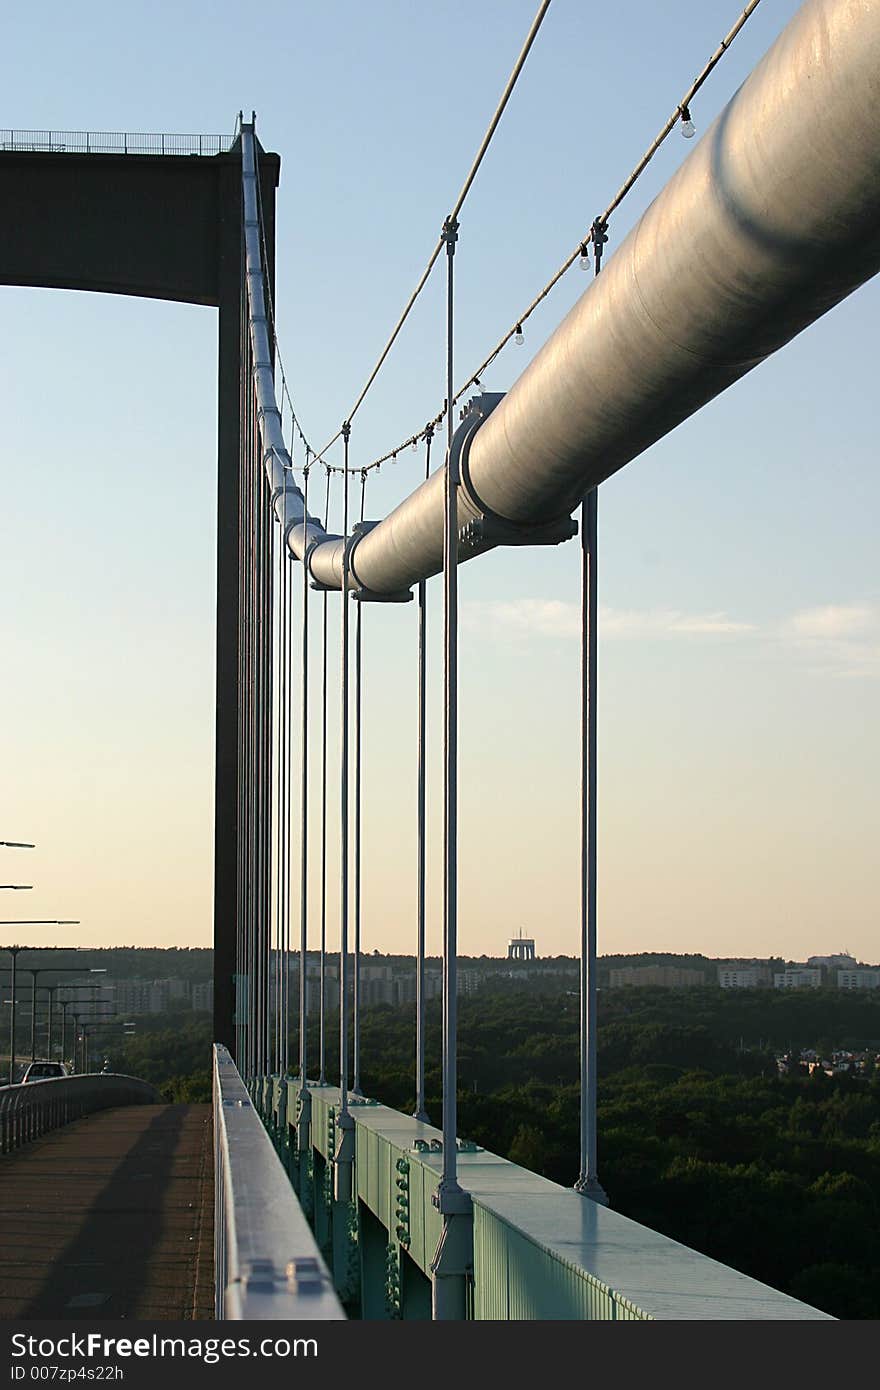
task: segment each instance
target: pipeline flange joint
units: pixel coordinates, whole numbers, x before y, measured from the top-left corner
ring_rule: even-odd
[[[462,423],[457,434],[460,452],[459,457],[460,497],[472,517],[459,527],[459,545],[465,549],[475,551],[497,546],[557,545],[576,537],[578,527],[573,518],[568,516],[545,522],[515,523],[493,512],[479,496],[470,475],[469,456],[472,443],[479,428],[504,399],[504,392],[485,392],[481,396],[473,397],[462,410]]]
[[[372,591],[362,584],[358,578],[355,557],[358,544],[362,539],[379,525],[380,521],[361,521],[354,524],[347,545],[347,557],[351,596],[359,602],[373,602],[398,604],[412,602],[413,594],[410,589],[381,593]]]

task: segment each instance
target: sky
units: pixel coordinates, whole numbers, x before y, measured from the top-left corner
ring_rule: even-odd
[[[875,962],[880,590],[877,573],[876,326],[880,291],[873,281],[602,486],[600,497],[599,953],[666,951],[795,958],[841,950]],[[36,885],[0,899],[0,918],[78,918],[78,928],[3,927],[5,938],[60,945],[210,945],[212,925],[216,311],[147,300],[0,286],[0,641],[0,839],[34,841],[36,850],[0,850],[0,880]],[[282,157],[278,207],[277,315],[281,356],[304,431],[318,448],[339,428],[426,262],[537,8],[532,0],[286,3],[46,3],[6,14],[0,68],[4,126],[10,129],[227,133],[255,108],[260,141]],[[742,9],[728,0],[679,7],[629,0],[604,8],[554,0],[463,213],[457,254],[456,379],[466,378],[588,229]],[[578,942],[578,545],[494,553],[462,568],[460,950],[499,955],[517,930],[536,937],[539,954],[576,953]],[[365,611],[364,948],[415,950],[415,605]],[[434,415],[444,395],[443,281],[435,274],[355,424],[351,462],[367,463]],[[700,135],[798,8],[791,0],[764,0],[691,108]],[[430,585],[429,951],[440,944],[440,594]],[[586,286],[576,265],[484,377],[489,389],[507,390]],[[692,147],[674,132],[611,224],[610,254]],[[410,451],[369,479],[366,515],[384,516],[418,481],[424,462]]]

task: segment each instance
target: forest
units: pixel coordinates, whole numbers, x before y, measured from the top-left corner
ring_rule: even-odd
[[[628,988],[601,991],[598,1048],[599,1176],[615,1210],[840,1318],[880,1318],[880,1070],[869,1076],[778,1074],[775,1052],[786,1050],[880,1049],[880,1001],[870,992]],[[505,980],[459,1001],[459,1134],[564,1185],[572,1185],[578,1170],[578,999],[574,993],[533,992],[522,982]],[[210,1099],[210,1019],[190,1013],[150,1021],[113,1061],[121,1068],[158,1082],[171,1100]],[[403,1111],[413,1109],[414,1008],[382,1006],[365,1011],[362,1024],[363,1091]],[[440,1012],[437,1004],[428,1007],[427,1055],[438,1060],[425,1077],[429,1115],[440,1117]],[[326,1059],[329,1076],[338,1065],[331,1045]],[[310,1028],[309,1054],[315,1060],[318,1040]],[[331,1017],[327,1038],[337,1038]]]

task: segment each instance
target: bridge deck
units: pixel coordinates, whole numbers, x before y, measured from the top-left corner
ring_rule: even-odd
[[[210,1319],[213,1315],[213,1155],[210,1105],[137,1105],[100,1112],[51,1133],[18,1152],[0,1158],[0,1318],[55,1318]]]

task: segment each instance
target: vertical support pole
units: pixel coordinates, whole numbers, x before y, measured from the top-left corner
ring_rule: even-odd
[[[274,677],[272,659],[272,631],[274,579],[272,560],[272,515],[270,507],[271,490],[262,462],[258,429],[255,429],[255,465],[258,471],[262,542],[261,561],[263,626],[260,649],[262,681],[262,717],[261,738],[262,760],[261,831],[262,857],[264,992],[263,1060],[261,1075],[268,1075],[271,1069],[273,984],[272,974],[273,958],[271,939],[272,778],[273,752],[273,723],[272,718]]]
[[[252,1079],[262,1074],[263,1003],[263,922],[261,809],[262,795],[262,671],[261,652],[263,631],[262,554],[262,517],[260,479],[255,457],[256,449],[253,399],[249,405],[250,443],[248,458],[253,510],[252,522],[253,528],[253,623],[252,646],[253,679],[252,768],[252,804],[251,821],[253,905],[253,965],[254,987],[253,1052]]]
[[[594,488],[586,497],[581,508],[581,939],[580,966],[580,1170],[575,1189],[606,1206],[608,1200],[597,1174],[596,1108],[597,1010],[596,968],[597,955],[596,886],[597,852],[597,577],[597,509],[598,489]]]
[[[598,555],[597,550],[598,486],[586,495],[581,508],[581,937],[580,968],[580,1172],[574,1189],[607,1206],[608,1200],[597,1175],[597,917],[597,664],[598,642]],[[596,277],[600,274],[604,247],[608,240],[607,224],[597,216],[591,227]]]
[[[260,565],[259,498],[253,459],[253,404],[249,393],[248,414],[248,447],[247,464],[250,500],[251,554],[250,561],[251,619],[249,639],[251,673],[249,685],[250,719],[250,747],[247,773],[249,785],[249,843],[250,865],[248,877],[251,937],[249,968],[253,1006],[250,1018],[250,1060],[249,1076],[253,1082],[260,1069],[262,964],[261,960],[259,798],[260,794],[260,671],[259,654],[260,632]],[[253,373],[250,363],[249,376]]]
[[[328,760],[327,746],[328,732],[328,594],[323,592],[322,638],[322,724],[321,841],[321,923],[319,977],[319,1085],[326,1085],[325,1049],[326,936],[327,894],[327,782]],[[329,498],[331,473],[328,466],[326,470],[327,488],[324,525],[326,530],[329,519]]]
[[[280,787],[279,782],[280,764],[273,746],[273,754],[267,771],[270,804],[267,913],[268,925],[269,987],[267,1074],[276,1074],[277,1068],[279,1011],[276,991],[279,979],[278,963],[276,958],[280,919],[280,880],[278,858],[280,843]],[[280,622],[276,622],[276,612],[274,602],[269,615],[269,629],[267,635],[270,665],[274,675],[280,669]],[[269,565],[275,578],[279,578],[274,540],[275,518],[270,508],[268,523]],[[274,691],[268,710],[274,741],[276,733],[276,699]]]
[[[290,932],[289,928],[290,844],[290,633],[291,626],[289,557],[284,541],[283,522],[279,530],[279,547],[281,555],[281,575],[279,587],[281,660],[279,718],[280,803],[279,810],[280,909],[279,926],[279,987],[278,992],[280,1020],[278,1029],[279,1071],[282,1078],[287,1077],[289,1053],[289,998]]]
[[[352,1163],[354,1147],[353,1123],[348,1104],[348,943],[349,793],[349,701],[348,678],[349,652],[348,597],[349,589],[349,457],[350,423],[345,421],[342,428],[344,448],[343,495],[343,539],[340,646],[340,938],[339,971],[340,1002],[339,1037],[340,1112],[337,1120],[338,1142],[334,1157],[334,1198],[337,1203],[349,1203],[352,1193]]]
[[[292,869],[292,798],[291,763],[293,744],[293,616],[294,572],[291,567],[291,556],[285,543],[283,550],[285,569],[285,609],[286,613],[285,632],[285,781],[284,836],[285,848],[284,871],[284,1004],[283,1073],[285,1077],[291,1073],[290,1054],[290,979],[292,948],[291,931]]]
[[[362,707],[362,619],[363,605],[359,600],[355,607],[354,720],[354,813],[353,836],[353,918],[354,940],[353,983],[353,1028],[352,1091],[357,1095],[361,1095],[360,1076],[360,1005],[361,943],[361,823],[362,751],[361,727]],[[360,523],[364,520],[366,472],[361,471]]]
[[[457,743],[458,531],[457,496],[460,479],[457,453],[453,448],[453,263],[459,225],[453,216],[445,221],[443,232],[447,253],[447,445],[444,526],[444,689],[444,851],[443,934],[443,1085],[442,1108],[443,1162],[441,1181],[431,1200],[443,1216],[441,1236],[430,1267],[432,1276],[432,1316],[434,1320],[464,1320],[467,1314],[468,1273],[473,1269],[473,1222],[470,1196],[460,1188],[457,1177]]]
[[[302,565],[301,692],[300,877],[299,1067],[300,1087],[297,1121],[297,1144],[300,1166],[300,1192],[302,1192],[305,1175],[303,1168],[310,1142],[311,1099],[307,1077],[307,934],[308,912],[308,792],[309,746],[308,742],[309,684],[309,552],[305,540]],[[308,526],[309,451],[307,446],[304,474],[304,527]]]
[[[243,500],[241,573],[242,579],[242,686],[241,809],[241,878],[240,882],[243,982],[246,997],[243,1026],[244,1053],[242,1071],[246,1083],[254,1074],[253,1039],[254,1035],[256,962],[253,913],[254,881],[253,849],[252,845],[254,765],[253,734],[254,676],[253,659],[254,592],[255,559],[253,541],[253,479],[250,465],[251,429],[250,397],[252,377],[251,356],[246,324],[246,307],[242,309],[243,355],[240,471]]]
[[[422,579],[417,587],[418,617],[417,810],[417,945],[416,968],[416,1062],[415,1066],[416,1096],[414,1118],[423,1122],[429,1122],[425,1101],[425,977],[426,874],[426,739],[427,589],[426,582]],[[429,424],[426,429],[426,453],[425,474],[426,480],[430,473],[430,460],[433,426]]]
[[[282,1097],[286,1102],[289,1040],[289,920],[290,752],[290,571],[283,512],[278,533],[279,561],[278,599],[279,635],[278,760],[279,764],[278,823],[278,874],[279,886],[277,999],[279,1018],[276,1030],[278,1054],[278,1071],[282,1080],[281,1089]],[[287,1136],[286,1119],[282,1131]]]
[[[352,1196],[352,1160],[355,1149],[355,1125],[349,1111],[349,442],[352,429],[347,419],[341,428],[345,455],[342,474],[342,553],[341,626],[339,630],[339,1095],[338,1142],[334,1156],[334,1197],[337,1202],[348,1202]]]
[[[20,948],[14,946],[9,949],[12,958],[11,977],[10,1039],[9,1075],[8,1079],[10,1085],[14,1084],[16,1029],[16,977],[17,957]]]
[[[239,381],[239,422],[237,474],[242,480],[237,487],[238,501],[237,603],[239,620],[237,648],[238,677],[237,716],[236,847],[235,902],[235,974],[234,1009],[237,1064],[243,1076],[247,1076],[246,1043],[246,1024],[248,995],[246,954],[245,859],[246,854],[245,765],[247,743],[246,704],[244,693],[247,689],[247,610],[245,585],[246,563],[246,498],[243,423],[245,419],[247,344],[244,277],[242,273],[241,282]],[[216,962],[218,924],[215,920],[215,996],[218,985]],[[215,1007],[215,1036],[217,1024]]]
[[[283,953],[284,911],[284,836],[285,758],[284,725],[286,698],[286,568],[283,552],[283,524],[279,525],[277,536],[272,523],[270,529],[275,564],[277,593],[272,608],[274,645],[273,650],[273,665],[277,674],[273,683],[276,688],[272,709],[276,743],[273,765],[273,787],[274,793],[273,826],[275,900],[274,923],[274,1015],[272,1072],[283,1076],[283,972],[286,967],[286,957]]]
[[[31,1017],[31,1061],[34,1061],[36,1056],[36,995],[37,983],[36,985],[38,970],[31,970],[32,980]]]
[[[447,384],[446,406],[447,444],[444,526],[444,793],[443,963],[444,1021],[442,1073],[443,1083],[442,1115],[443,1159],[441,1191],[457,1192],[457,1060],[456,1043],[457,1021],[457,742],[458,534],[457,497],[459,482],[457,457],[453,451],[453,265],[459,223],[449,218],[444,225],[447,259]]]

